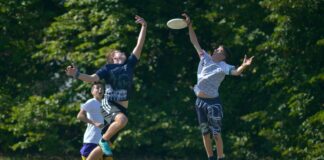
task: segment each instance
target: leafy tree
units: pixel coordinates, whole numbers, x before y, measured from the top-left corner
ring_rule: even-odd
[[[7,153],[9,150],[8,146],[18,141],[17,137],[13,136],[9,130],[8,124],[13,124],[10,120],[12,107],[20,104],[27,100],[29,96],[44,94],[53,88],[48,88],[44,85],[50,86],[52,85],[45,82],[50,77],[46,74],[51,69],[46,67],[43,63],[32,58],[32,53],[37,50],[36,45],[40,43],[43,36],[42,29],[49,24],[53,17],[54,17],[61,12],[57,1],[25,0],[19,1],[0,1],[0,53],[1,57],[0,62],[1,66],[0,71],[1,74],[0,79],[1,84],[0,95],[0,108],[1,112],[0,121],[0,136],[2,137],[0,141],[0,150]]]
[[[323,152],[323,125],[323,116],[322,111],[323,104],[321,101],[323,97],[318,88],[322,88],[323,76],[323,68],[321,64],[323,55],[319,54],[323,51],[323,45],[321,44],[323,31],[320,26],[323,25],[323,21],[320,17],[320,13],[324,12],[320,6],[324,3],[321,1],[263,1],[259,4],[271,13],[264,19],[276,25],[275,26],[267,41],[256,48],[264,54],[265,60],[264,64],[266,68],[260,78],[264,86],[257,86],[262,94],[267,93],[268,104],[263,104],[264,109],[258,111],[244,116],[243,119],[249,122],[255,132],[250,136],[262,138],[270,147],[267,152],[262,154],[265,156],[270,153],[280,159],[284,158],[293,159],[315,159],[322,158],[321,152]]]

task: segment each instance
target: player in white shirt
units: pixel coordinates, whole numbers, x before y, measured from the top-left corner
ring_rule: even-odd
[[[77,116],[78,119],[82,121],[87,123],[87,127],[83,138],[83,145],[80,151],[83,160],[85,160],[94,148],[97,147],[100,140],[102,136],[101,132],[101,128],[103,128],[104,124],[104,119],[101,112],[101,100],[103,96],[104,89],[102,84],[97,82],[92,84],[91,93],[93,96],[93,98],[89,99],[86,103],[82,104],[79,112]]]

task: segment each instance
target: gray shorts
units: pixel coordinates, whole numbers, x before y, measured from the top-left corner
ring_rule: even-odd
[[[218,97],[214,98],[201,98],[197,97],[196,104],[195,104],[200,128],[203,135],[209,134],[210,133],[214,135],[221,133],[221,121],[223,117],[223,113],[222,108],[220,101]]]
[[[108,101],[108,103],[105,103],[105,106],[101,106],[101,111],[105,121],[104,123],[105,127],[103,128],[101,133],[103,134],[107,131],[110,126],[110,124],[114,122],[115,118],[116,117],[118,113],[123,113],[127,118],[128,114],[127,109],[119,104],[115,102],[111,101]],[[117,137],[118,135],[118,133],[117,133],[109,140],[113,143]]]
[[[118,113],[124,113],[126,117],[128,116],[127,109],[119,104],[115,102],[111,101],[107,101],[107,103],[105,103],[105,104],[101,106],[101,111],[105,121],[105,123],[110,124],[114,121],[115,118]]]

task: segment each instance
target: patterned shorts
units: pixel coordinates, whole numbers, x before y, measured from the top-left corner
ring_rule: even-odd
[[[128,114],[127,109],[119,104],[115,102],[111,101],[107,101],[109,102],[103,104],[106,104],[102,106],[102,111],[101,111],[105,121],[104,123],[105,127],[103,128],[101,133],[104,134],[108,129],[111,123],[113,123],[118,113],[123,113],[127,118]],[[111,143],[113,143],[116,139],[118,137],[118,133],[116,133],[110,140]]]
[[[105,123],[110,124],[114,121],[115,118],[118,113],[124,113],[126,117],[127,115],[128,117],[127,109],[119,104],[115,102],[111,101],[106,102],[108,103],[103,103],[103,105],[101,107],[101,111],[105,121]]]
[[[221,133],[221,121],[223,117],[223,113],[222,108],[220,101],[218,97],[214,98],[201,98],[197,97],[196,104],[196,110],[198,118],[200,128],[203,135],[205,135],[211,133],[214,135]]]

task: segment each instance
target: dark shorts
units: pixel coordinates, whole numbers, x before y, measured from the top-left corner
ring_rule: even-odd
[[[203,135],[211,133],[211,134],[216,135],[220,133],[221,133],[221,121],[223,117],[223,113],[222,108],[220,101],[218,97],[214,98],[201,98],[197,97],[196,104],[195,104],[200,128]]]
[[[88,157],[88,156],[94,148],[98,146],[97,144],[91,143],[84,143],[81,149],[80,150],[81,156]]]
[[[102,130],[102,134],[104,134],[107,130],[109,128],[110,124],[114,122],[115,118],[116,117],[118,113],[123,113],[127,118],[128,114],[127,109],[119,104],[115,102],[111,101],[108,101],[108,104],[106,104],[106,107],[102,107],[102,115],[103,115],[105,120],[104,124],[105,126]],[[115,139],[116,139],[118,134],[116,134],[109,140],[113,143]]]

